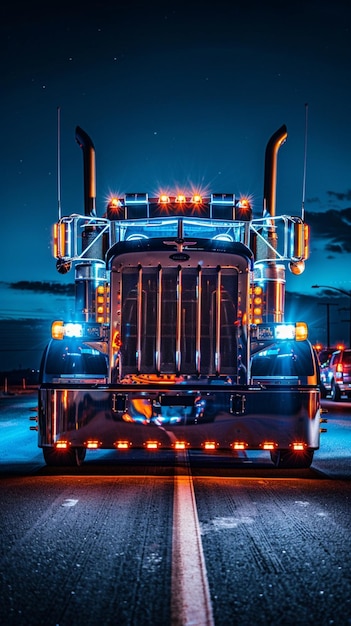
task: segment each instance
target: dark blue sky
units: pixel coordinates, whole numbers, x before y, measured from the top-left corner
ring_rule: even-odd
[[[351,66],[351,10],[345,2],[317,0],[232,2],[216,1],[205,7],[203,2],[126,2],[19,2],[15,0],[2,2],[0,31],[2,45],[1,86],[2,158],[0,196],[2,209],[1,280],[10,284],[20,280],[72,282],[73,272],[63,279],[57,274],[51,252],[51,227],[57,216],[57,106],[61,107],[62,213],[83,212],[82,155],[74,139],[75,127],[79,124],[94,140],[97,164],[97,211],[102,215],[108,193],[143,191],[152,193],[161,186],[206,185],[210,191],[253,195],[255,213],[262,211],[264,154],[267,140],[284,123],[288,129],[288,140],[278,153],[277,213],[301,215],[305,134],[305,103],[308,103],[307,167],[305,207],[307,221],[311,226],[311,256],[301,277],[287,276],[287,288],[294,293],[316,296],[310,285],[320,283],[350,290],[351,235],[351,129],[350,116]],[[2,319],[18,317],[17,304],[9,296],[17,291],[9,289],[2,307]],[[27,305],[20,315],[41,309],[41,303],[27,298],[28,290],[22,296]],[[47,298],[47,317],[57,310],[54,298]],[[319,307],[321,327],[325,308]]]

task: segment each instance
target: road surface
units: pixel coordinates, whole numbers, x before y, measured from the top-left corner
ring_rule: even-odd
[[[27,397],[0,400],[0,459],[1,495],[0,576],[1,586],[0,623],[5,625],[86,626],[99,624],[128,626],[233,625],[351,625],[351,490],[350,485],[351,403],[322,402],[329,412],[328,432],[322,435],[322,443],[310,470],[280,471],[273,467],[267,453],[205,456],[201,453],[141,452],[89,452],[82,468],[67,471],[46,468],[36,444],[36,434],[28,430],[28,416],[34,399]]]

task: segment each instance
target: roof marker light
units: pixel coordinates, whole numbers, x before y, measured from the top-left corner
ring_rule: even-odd
[[[202,196],[198,194],[194,194],[191,199],[191,202],[195,204],[199,204],[202,203]]]
[[[166,204],[170,203],[170,197],[166,194],[161,194],[158,202],[162,204]]]
[[[109,200],[107,208],[111,210],[120,210],[123,205],[122,206],[122,201],[118,198],[117,197],[113,197],[109,199]]]
[[[241,197],[238,202],[237,205],[239,208],[244,209],[251,209],[251,205],[250,201],[248,197]]]

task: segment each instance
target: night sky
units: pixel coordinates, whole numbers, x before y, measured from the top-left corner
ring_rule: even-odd
[[[102,216],[109,194],[145,191],[153,195],[159,188],[201,186],[215,193],[251,194],[256,216],[262,212],[264,157],[267,140],[284,123],[289,137],[278,153],[277,214],[301,215],[302,200],[311,229],[311,256],[301,277],[287,273],[287,290],[296,297],[290,313],[310,323],[312,341],[325,341],[325,306],[315,306],[332,300],[332,340],[348,340],[347,313],[338,310],[350,300],[343,301],[310,287],[317,283],[350,291],[351,234],[351,7],[338,0],[214,2],[209,5],[194,0],[169,2],[104,1],[80,2],[6,2],[2,3],[0,19],[1,53],[1,125],[2,145],[0,198],[2,219],[0,291],[0,370],[22,366],[37,366],[51,320],[70,311],[72,299],[65,291],[74,280],[73,272],[62,278],[56,271],[51,251],[52,224],[57,220],[57,109],[61,110],[61,201],[63,214],[83,213],[83,177],[82,154],[74,139],[77,124],[91,136],[96,149],[98,214]],[[307,145],[305,197],[303,183],[304,177],[305,145]]]

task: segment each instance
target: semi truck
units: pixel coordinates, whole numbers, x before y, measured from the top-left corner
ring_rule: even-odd
[[[321,416],[318,361],[308,337],[307,325],[301,320],[285,320],[286,269],[299,276],[309,255],[309,229],[303,214],[294,216],[276,213],[277,155],[288,134],[285,124],[270,137],[265,150],[263,204],[258,216],[254,214],[251,198],[193,188],[160,189],[157,194],[129,193],[109,198],[99,218],[96,207],[95,148],[90,136],[78,125],[75,138],[83,154],[84,211],[59,217],[53,231],[53,254],[59,274],[75,269],[75,309],[69,319],[53,321],[51,334],[41,360],[37,416],[38,446],[42,448],[45,462],[51,466],[78,466],[84,461],[87,450],[110,449],[120,454],[129,449],[219,452],[237,457],[253,450],[268,451],[273,465],[280,468],[308,468],[320,444]]]

